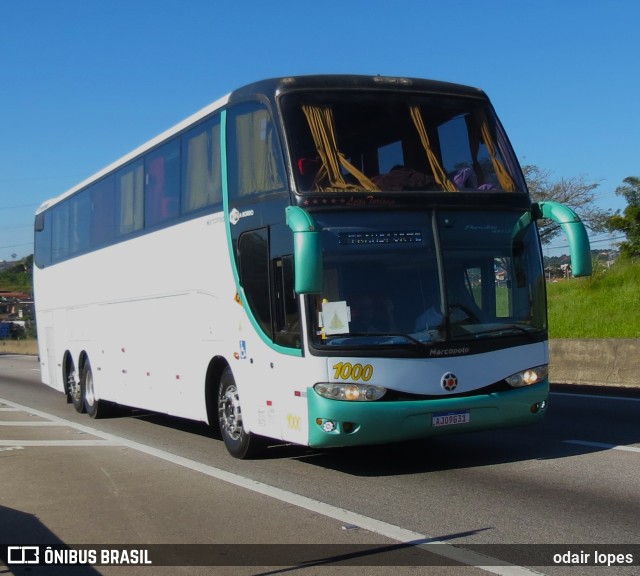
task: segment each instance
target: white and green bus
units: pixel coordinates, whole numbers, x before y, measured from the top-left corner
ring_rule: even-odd
[[[544,273],[536,220],[550,217],[562,225],[571,248],[574,276],[591,273],[589,244],[583,224],[571,210],[554,202],[532,203],[514,153],[486,95],[476,88],[418,79],[356,76],[309,76],[265,80],[234,91],[39,208],[36,215],[34,284],[43,383],[63,392],[76,410],[100,418],[115,404],[216,424],[231,455],[242,458],[254,454],[266,439],[318,448],[393,442],[451,433],[522,425],[539,421],[546,412],[548,391],[548,340]]]

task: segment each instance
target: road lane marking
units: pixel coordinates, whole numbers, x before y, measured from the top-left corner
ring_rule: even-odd
[[[555,396],[565,396],[582,398],[591,399],[595,399],[612,400],[630,402],[640,402],[640,398],[620,396],[597,395],[574,393],[550,392],[550,395]]]
[[[231,484],[333,519],[348,525],[354,525],[399,542],[414,545],[431,553],[501,576],[540,576],[542,573],[465,549],[441,540],[316,500],[205,464],[80,424],[0,398],[0,402],[16,408],[106,440],[117,446],[126,447]],[[16,441],[14,445],[24,446],[28,443]]]
[[[9,447],[78,447],[115,446],[120,446],[121,444],[115,441],[105,440],[0,440],[0,446]]]
[[[607,449],[635,452],[640,453],[640,448],[631,446],[619,445],[586,441],[576,440],[563,440],[564,443],[580,445],[593,447]]]
[[[0,426],[7,426],[30,427],[62,427],[66,425],[56,422],[48,421],[0,421]]]

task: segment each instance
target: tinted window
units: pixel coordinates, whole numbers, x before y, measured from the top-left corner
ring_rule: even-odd
[[[117,233],[121,236],[143,229],[143,188],[144,176],[143,167],[140,161],[118,172],[116,176],[117,223]]]
[[[284,121],[290,146],[291,160],[299,192],[351,191],[392,192],[407,191],[524,191],[516,160],[493,112],[487,102],[480,99],[400,93],[396,94],[359,91],[324,92],[292,93],[282,98]]]
[[[84,191],[72,197],[69,202],[69,236],[69,250],[71,254],[88,251],[90,244],[91,205],[91,198],[87,191]]]
[[[250,309],[263,331],[271,337],[272,333],[272,328],[270,304],[269,275],[269,254],[268,233],[266,229],[262,229],[243,233],[239,239],[240,278]]]
[[[148,155],[145,160],[145,227],[149,228],[178,217],[180,213],[180,148],[179,139],[175,140]]]
[[[52,259],[54,262],[65,258],[69,255],[69,202],[64,202],[54,207],[52,214]]]
[[[213,121],[208,122],[187,133],[183,138],[182,154],[183,158],[183,178],[182,213],[187,214],[222,202],[222,190],[220,156],[220,120],[217,116]]]
[[[282,164],[282,157],[274,124],[267,109],[261,105],[256,103],[239,106],[229,111],[228,142],[228,172],[230,197],[240,198],[260,193],[284,189],[284,170]]]
[[[91,244],[96,247],[104,245],[112,241],[116,237],[115,198],[115,176],[110,176],[92,186],[87,191],[91,197],[92,208],[91,215]]]

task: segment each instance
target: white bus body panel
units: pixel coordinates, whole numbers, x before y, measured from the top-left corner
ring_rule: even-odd
[[[205,421],[204,382],[208,364],[215,355],[228,357],[233,350],[228,336],[229,326],[236,326],[245,313],[235,301],[235,288],[221,213],[191,220],[35,271],[34,283],[37,296],[37,317],[43,382],[58,390],[63,390],[63,357],[68,350],[77,369],[82,353],[87,354],[93,370],[97,397],[127,405],[154,410]]]

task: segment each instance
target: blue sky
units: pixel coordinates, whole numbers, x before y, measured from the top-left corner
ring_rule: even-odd
[[[316,73],[352,73],[423,77],[479,86],[489,94],[523,164],[534,164],[553,173],[554,178],[584,176],[589,182],[599,182],[598,204],[604,208],[624,209],[624,201],[613,193],[626,176],[640,176],[639,135],[640,131],[637,21],[640,16],[640,4],[635,0],[397,0],[325,0],[321,2],[232,0],[3,0],[0,4],[0,260],[32,254],[32,214],[41,202],[66,190],[170,126],[237,87],[261,78]]]

